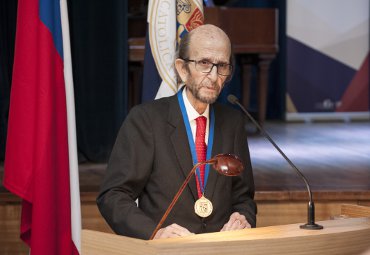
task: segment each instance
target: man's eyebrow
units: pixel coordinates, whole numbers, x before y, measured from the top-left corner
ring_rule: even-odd
[[[230,64],[226,61],[218,61],[214,62],[209,58],[202,58],[197,61],[207,61],[211,63],[220,64]]]
[[[199,61],[205,61],[212,62],[210,58],[200,58]]]

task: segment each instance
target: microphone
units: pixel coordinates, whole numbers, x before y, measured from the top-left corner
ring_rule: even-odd
[[[301,229],[316,230],[324,229],[322,228],[324,227],[315,223],[315,208],[311,190],[309,183],[305,176],[303,174],[293,163],[277,145],[268,134],[257,122],[244,107],[234,95],[230,94],[231,95],[228,95],[227,99],[230,103],[234,105],[238,105],[239,107],[243,112],[253,123],[257,128],[269,141],[275,148],[284,158],[303,180],[304,181],[309,194],[308,213],[308,223],[305,224],[300,226]]]

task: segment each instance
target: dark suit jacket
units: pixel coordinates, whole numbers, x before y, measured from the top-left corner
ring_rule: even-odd
[[[172,96],[134,107],[129,113],[120,130],[110,157],[106,174],[97,201],[101,213],[113,230],[118,234],[144,239],[148,239],[192,167],[192,159],[184,123],[176,96]],[[209,217],[202,219],[194,213],[194,204],[197,198],[195,179],[191,179],[169,216],[162,227],[176,223],[195,233],[212,232],[219,231],[228,220],[232,212],[238,212],[245,215],[248,221],[254,227],[256,223],[256,206],[253,200],[254,194],[254,184],[245,128],[246,121],[241,113],[229,107],[217,103],[213,105],[215,112],[215,120],[214,141],[212,156],[222,153],[234,153],[242,159],[245,169],[241,176],[233,177],[222,176],[211,168],[205,192],[205,196],[213,202],[213,212]],[[136,198],[140,199],[138,207],[135,202]]]

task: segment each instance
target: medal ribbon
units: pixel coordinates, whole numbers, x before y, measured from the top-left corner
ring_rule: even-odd
[[[190,124],[185,106],[183,99],[182,93],[184,88],[178,92],[177,96],[179,103],[182,115],[186,129],[188,140],[191,151],[193,161],[193,165],[197,164],[198,163],[195,145],[194,140],[191,129]],[[206,160],[210,160],[212,151],[214,134],[215,119],[213,107],[210,107],[210,118],[209,123],[210,123],[208,140]],[[202,181],[200,177],[200,172],[198,167],[196,170],[196,174],[199,181],[200,187],[202,194],[204,194],[204,193],[208,178],[210,165],[208,164],[205,166],[204,183]]]

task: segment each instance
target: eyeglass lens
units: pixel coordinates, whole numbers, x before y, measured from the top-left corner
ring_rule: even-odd
[[[216,64],[209,61],[203,60],[199,60],[201,61],[194,61],[196,69],[201,72],[207,73],[211,72],[214,66],[216,66],[217,72],[218,74],[226,76],[230,75],[232,70],[232,66],[230,64],[220,63]]]

